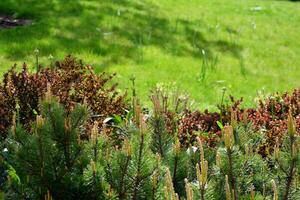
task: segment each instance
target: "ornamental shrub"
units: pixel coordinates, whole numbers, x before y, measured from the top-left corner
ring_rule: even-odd
[[[91,114],[91,119],[87,126],[91,126],[94,121],[98,121],[100,125],[106,117],[110,115],[122,115],[127,106],[126,101],[125,94],[119,94],[117,91],[117,85],[111,81],[116,74],[109,75],[105,73],[97,75],[94,72],[92,67],[88,65],[84,65],[81,60],[77,60],[71,56],[67,56],[64,60],[56,62],[54,67],[41,68],[38,72],[30,73],[25,63],[21,72],[16,72],[16,66],[4,74],[4,78],[0,86],[0,134],[5,137],[8,129],[12,124],[14,113],[19,113],[19,118],[20,122],[26,129],[30,129],[32,120],[34,122],[35,116],[40,113],[39,100],[43,98],[48,88],[54,96],[58,97],[59,102],[63,104],[67,111],[72,111],[77,103],[85,104],[89,107]]]

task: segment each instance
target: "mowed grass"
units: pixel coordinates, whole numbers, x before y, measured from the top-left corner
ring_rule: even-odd
[[[20,67],[23,61],[35,66],[34,49],[39,49],[39,58],[41,63],[45,64],[50,62],[48,58],[50,54],[56,59],[60,59],[69,54],[74,55],[95,67],[96,71],[116,72],[120,87],[123,91],[131,87],[130,77],[136,77],[137,92],[144,103],[148,103],[149,90],[158,83],[175,84],[197,102],[199,108],[214,109],[216,104],[220,102],[222,94],[222,88],[227,87],[227,93],[239,97],[243,96],[245,100],[244,106],[251,106],[255,104],[254,100],[258,93],[268,94],[277,91],[289,91],[300,86],[300,3],[286,1],[254,0],[143,0],[85,0],[62,1],[58,0],[6,0],[0,2],[0,14],[6,13],[21,18],[29,18],[35,21],[33,25],[11,29],[0,30],[0,74],[4,72],[16,62]]]

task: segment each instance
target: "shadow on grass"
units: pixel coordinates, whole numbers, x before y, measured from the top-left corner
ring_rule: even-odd
[[[14,61],[22,58],[31,54],[35,48],[39,48],[41,53],[45,56],[51,54],[55,55],[59,52],[72,53],[88,52],[95,55],[100,55],[104,57],[106,65],[122,62],[127,59],[137,62],[143,62],[143,47],[148,46],[156,46],[166,53],[178,56],[186,56],[201,57],[203,48],[209,57],[215,51],[226,51],[238,58],[242,47],[236,44],[221,40],[207,40],[201,32],[201,28],[204,24],[200,21],[192,21],[181,19],[170,21],[160,10],[157,6],[139,1],[113,0],[100,0],[81,1],[77,0],[69,1],[61,1],[47,0],[43,1],[37,0],[29,0],[24,2],[23,0],[6,0],[0,3],[0,13],[15,15],[17,17],[25,17],[35,20],[35,24],[31,26],[23,27],[7,30],[0,30],[0,45],[4,47],[0,52],[6,57]]]

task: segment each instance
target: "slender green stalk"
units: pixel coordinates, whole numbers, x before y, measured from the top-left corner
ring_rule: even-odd
[[[137,193],[138,195],[139,186],[141,179],[142,160],[144,145],[144,133],[140,133],[140,142],[138,156],[137,171],[136,175],[134,179],[134,186],[133,195],[132,199],[135,200],[139,199],[138,198]]]

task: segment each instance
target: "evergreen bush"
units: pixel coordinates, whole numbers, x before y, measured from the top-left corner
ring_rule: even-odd
[[[132,106],[127,106],[122,96],[114,97],[114,88],[106,90],[102,88],[109,79],[104,79],[86,71],[71,58],[67,58],[64,62],[59,64],[56,72],[46,69],[32,75],[28,74],[25,68],[21,74],[9,72],[5,77],[4,84],[0,88],[2,102],[0,112],[7,113],[1,118],[6,137],[1,141],[0,170],[0,191],[5,199],[58,200],[93,199],[91,200],[130,199],[134,200],[143,199],[163,200],[224,199],[228,200],[247,199],[300,199],[300,189],[299,185],[300,175],[299,90],[295,90],[291,95],[274,96],[261,101],[258,109],[240,109],[241,99],[236,101],[232,98],[232,105],[220,105],[220,113],[192,111],[188,106],[187,98],[181,96],[176,92],[169,92],[163,88],[158,87],[151,91],[152,109],[146,113],[140,104],[134,91]],[[36,95],[26,108],[25,102],[18,102],[19,97],[25,100],[32,96]],[[60,76],[69,65],[74,71]],[[61,91],[57,85],[67,85]],[[95,118],[96,113],[104,113],[99,118]],[[47,77],[51,84],[42,82]],[[25,85],[34,82],[35,86]],[[37,109],[31,109],[33,104]],[[267,119],[264,124],[261,119]],[[123,112],[125,107],[130,109]],[[5,106],[3,102],[9,102]]]

